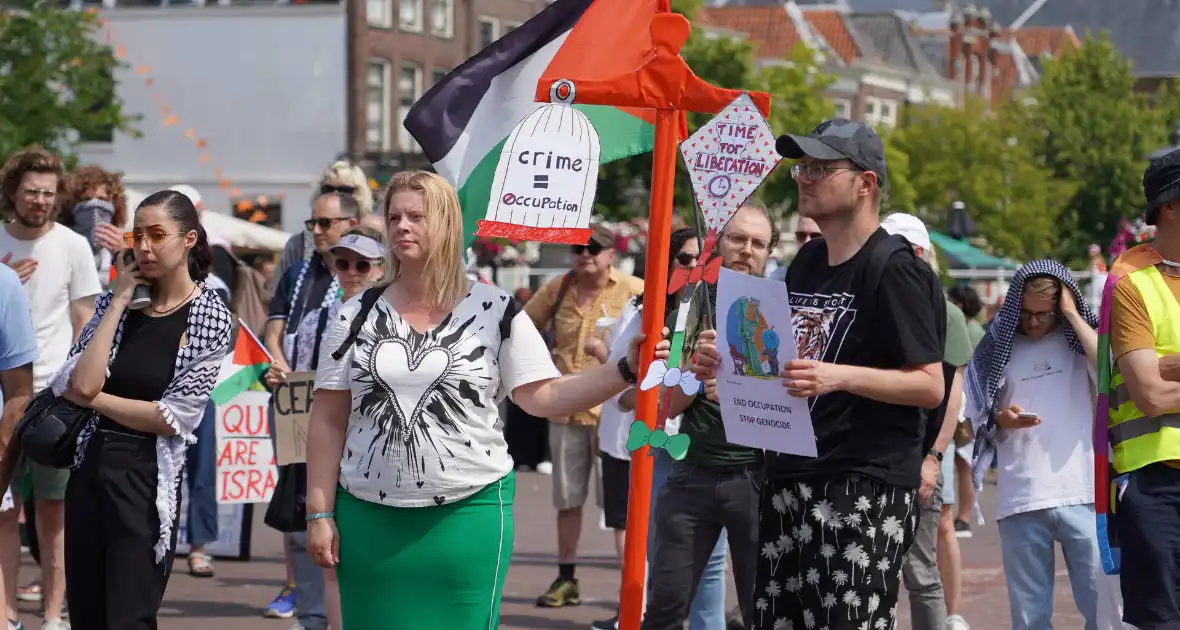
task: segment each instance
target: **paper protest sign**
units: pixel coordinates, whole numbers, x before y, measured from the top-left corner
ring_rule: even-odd
[[[721,269],[717,292],[717,345],[722,361],[717,377],[718,396],[727,442],[789,454],[816,457],[817,447],[807,399],[791,397],[783,385],[780,373],[783,365],[797,357],[787,286],[781,282]]]
[[[775,136],[748,94],[743,93],[681,144],[681,152],[690,174],[695,196],[710,229],[718,230],[724,226],[740,206],[747,200],[781,160],[775,148]]]
[[[225,404],[216,407],[217,468],[216,491],[219,503],[265,503],[271,500],[277,481],[274,451],[268,422],[269,394],[265,392],[247,391],[234,397]]]
[[[571,106],[551,103],[541,106],[517,124],[505,142],[494,176],[485,220],[478,221],[477,235],[570,244],[585,244],[590,237],[589,221],[592,213],[599,171],[600,145],[598,133],[585,115]]]
[[[288,373],[287,379],[274,388],[271,399],[275,420],[275,452],[278,465],[284,465],[296,463],[306,463],[306,448],[311,407],[313,398],[315,372]]]

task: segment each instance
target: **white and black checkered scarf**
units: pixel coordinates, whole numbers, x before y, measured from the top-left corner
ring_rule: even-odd
[[[996,431],[996,396],[1002,384],[1010,357],[1014,338],[1019,328],[1019,317],[1026,280],[1040,276],[1050,276],[1058,280],[1073,292],[1079,314],[1093,327],[1097,329],[1098,319],[1082,295],[1069,270],[1057,262],[1049,260],[1037,260],[1020,267],[1012,279],[1002,308],[989,325],[985,335],[976,348],[966,371],[967,406],[976,436],[976,443],[973,464],[973,481],[977,491],[981,489],[984,474],[991,465],[996,451],[995,437]],[[1063,322],[1066,337],[1072,350],[1079,354],[1084,354],[1084,350],[1069,322]]]

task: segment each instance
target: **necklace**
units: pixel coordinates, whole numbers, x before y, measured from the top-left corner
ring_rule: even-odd
[[[189,301],[199,287],[199,285],[195,283],[193,288],[187,296],[181,302],[169,309],[161,310],[152,305],[152,311],[159,315],[167,315],[174,312]]]

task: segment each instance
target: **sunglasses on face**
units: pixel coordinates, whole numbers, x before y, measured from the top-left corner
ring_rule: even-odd
[[[823,234],[817,232],[796,231],[795,236],[796,240],[800,242],[806,242],[817,238],[821,238]]]
[[[596,242],[591,242],[586,245],[573,245],[571,248],[572,252],[575,256],[580,255],[584,252],[588,252],[591,256],[596,256],[606,249],[603,246]]]
[[[686,252],[683,252],[676,254],[675,259],[677,263],[683,266],[689,266],[698,258],[697,254]]]
[[[315,227],[319,227],[321,231],[326,231],[332,227],[336,222],[348,220],[348,217],[336,217],[334,218],[329,218],[309,219],[304,221],[305,228],[309,231],[315,232]]]
[[[350,195],[354,194],[356,190],[356,186],[340,185],[335,185],[323,184],[320,189],[321,194],[338,193]]]
[[[179,233],[171,233],[151,231],[151,232],[134,231],[124,233],[123,238],[124,244],[129,248],[133,248],[138,244],[146,241],[150,248],[155,248],[165,243],[172,238],[183,235]]]
[[[336,258],[334,264],[337,271],[342,272],[347,272],[351,269],[355,269],[358,274],[365,275],[369,273],[376,264],[369,260],[360,260],[352,262],[344,258]]]

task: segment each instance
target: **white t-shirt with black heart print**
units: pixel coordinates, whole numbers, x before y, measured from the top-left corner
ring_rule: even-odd
[[[383,296],[376,301],[351,348],[337,361],[332,356],[342,343],[360,309],[360,295],[341,307],[322,342],[315,389],[351,391],[352,405],[340,471],[340,484],[358,499],[399,507],[422,507],[460,501],[506,475],[513,467],[504,437],[498,402],[519,386],[560,376],[533,321],[500,288],[476,282],[462,301],[443,322],[429,331],[419,332],[410,327]],[[501,322],[508,308],[515,309],[509,337],[501,341]]]

